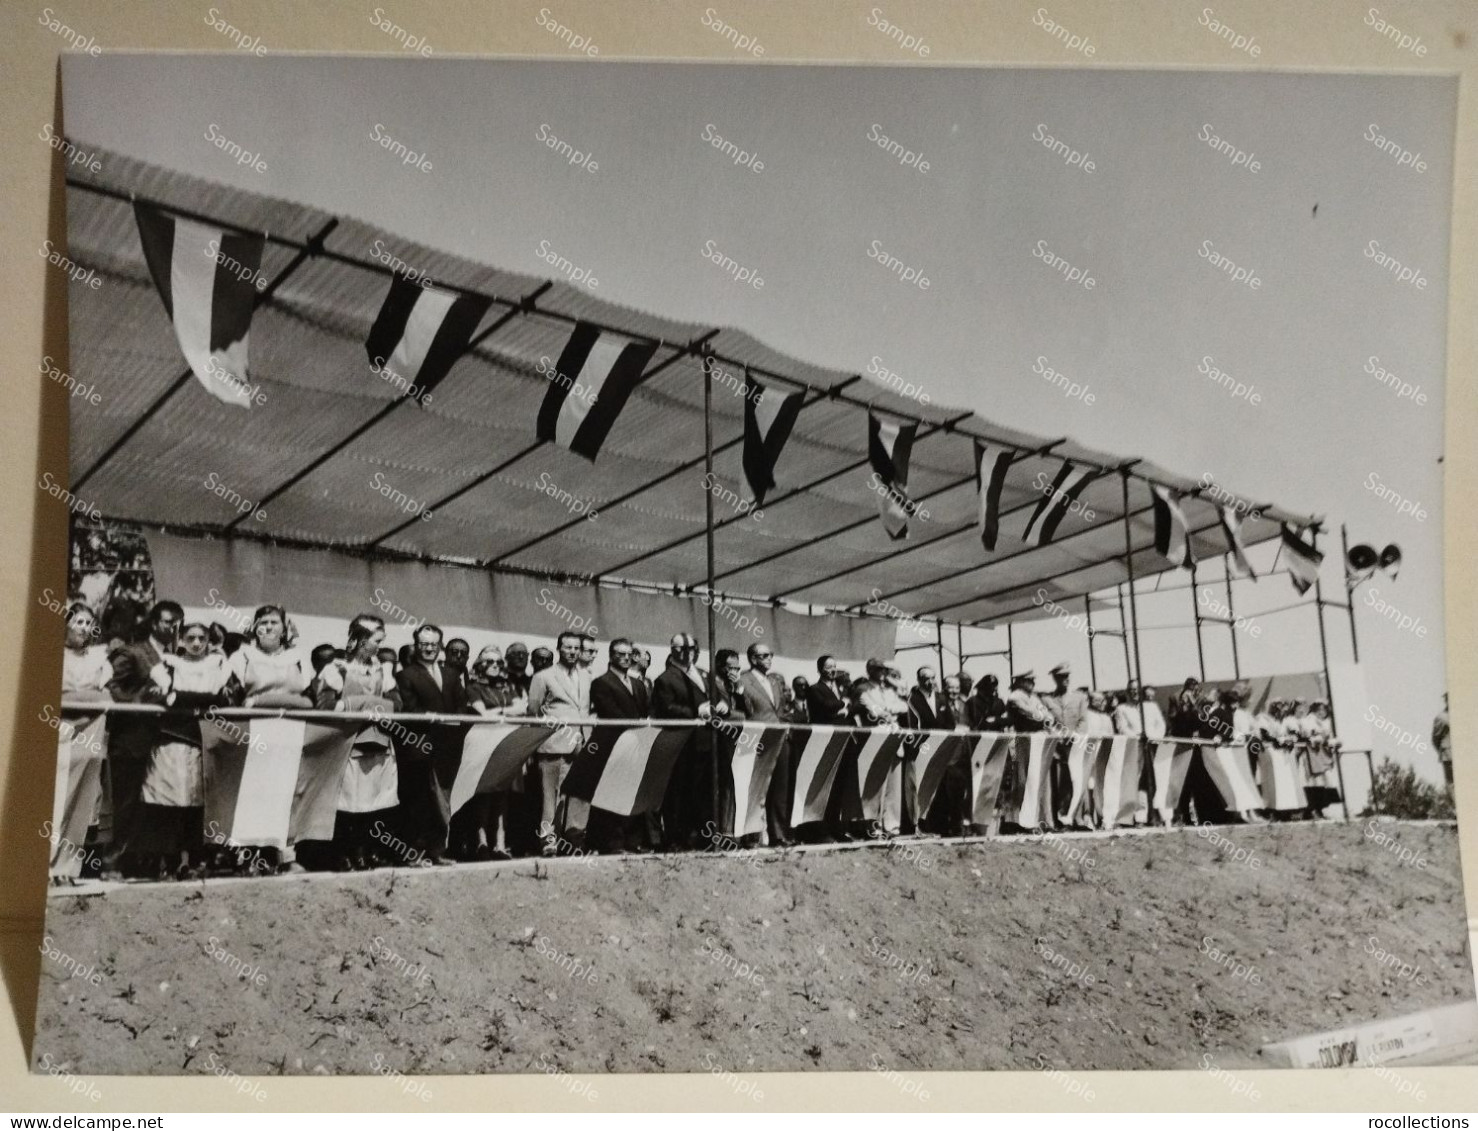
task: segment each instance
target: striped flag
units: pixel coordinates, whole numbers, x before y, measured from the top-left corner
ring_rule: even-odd
[[[913,507],[907,493],[907,485],[910,455],[917,429],[917,423],[884,422],[869,412],[868,422],[869,432],[868,449],[870,462],[874,476],[878,481],[880,518],[890,539],[896,541],[908,538],[908,523]]]
[[[451,788],[449,802],[450,812],[454,814],[475,795],[491,793],[504,788],[514,781],[527,761],[549,736],[550,730],[547,726],[495,723],[479,723],[470,726],[464,738],[460,763]]]
[[[1034,510],[1023,533],[1023,541],[1039,546],[1045,546],[1051,542],[1060,523],[1091,480],[1095,477],[1091,469],[1077,468],[1069,461],[1065,461],[1049,488],[1043,490],[1043,499]]]
[[[978,439],[974,441],[976,483],[979,496],[978,528],[983,548],[988,552],[993,552],[996,547],[999,523],[1001,496],[1008,470],[1013,460],[1014,453],[1010,450],[1003,450],[990,461],[990,470],[987,474],[988,447]]]
[[[658,343],[633,341],[578,321],[553,371],[548,374],[550,383],[537,416],[536,434],[540,440],[553,442],[593,461],[634,388],[644,379],[646,367],[658,348]]]
[[[248,335],[259,287],[266,287],[260,268],[265,241],[263,236],[243,235],[173,217],[137,201],[134,210],[143,252],[151,275],[173,325],[178,343],[189,367],[208,393],[226,403],[249,408],[254,394],[248,382]]]
[[[1304,779],[1295,751],[1262,741],[1259,745],[1258,760],[1263,808],[1278,811],[1297,811],[1308,807]]]
[[[1155,546],[1158,552],[1175,566],[1188,569],[1195,561],[1189,538],[1187,521],[1180,504],[1180,494],[1163,485],[1152,482],[1151,487],[1155,528]]]
[[[996,815],[1001,801],[1001,788],[1007,766],[1011,759],[1014,739],[1008,735],[981,735],[971,753],[971,824],[989,826]]]
[[[108,716],[104,711],[85,712],[68,709],[57,722],[58,742],[52,817],[50,828],[51,875],[76,877],[81,874],[88,829],[95,821],[102,790],[102,774],[107,755],[107,732]]]
[[[1193,744],[1179,743],[1173,740],[1154,741],[1152,756],[1155,789],[1152,806],[1161,816],[1165,824],[1170,824],[1180,799],[1192,755],[1197,747]]]
[[[1084,810],[1087,803],[1089,787],[1093,782],[1092,776],[1103,740],[1099,737],[1077,734],[1068,739],[1068,751],[1066,761],[1072,792],[1065,812],[1058,814],[1059,821],[1067,825],[1086,823]]]
[[[1002,818],[1028,829],[1053,827],[1053,817],[1050,796],[1050,766],[1052,751],[1058,741],[1056,736],[1043,733],[1016,736],[1012,740],[1012,754],[1017,769],[1015,794],[1002,806]]]
[[[1287,553],[1291,581],[1300,595],[1306,593],[1318,579],[1319,567],[1323,559],[1323,554],[1301,539],[1299,532],[1295,532],[1286,524],[1281,524],[1282,549]]]
[[[455,293],[420,284],[397,272],[392,278],[390,287],[366,341],[366,351],[374,371],[401,385],[403,394],[423,404],[428,394],[443,380],[468,347],[475,330],[492,302],[484,296]]]
[[[766,493],[777,485],[774,474],[781,452],[791,432],[803,403],[804,391],[782,394],[761,384],[746,371],[745,386],[745,432],[742,463],[745,475],[756,506],[762,506]]]
[[[1232,507],[1218,506],[1218,519],[1222,530],[1226,537],[1230,555],[1229,570],[1234,577],[1249,578],[1256,581],[1257,577],[1249,562],[1241,535],[1242,517]]]
[[[694,729],[682,727],[628,727],[596,726],[590,740],[577,752],[561,789],[567,796],[587,801],[594,807],[623,816],[631,816],[655,811],[662,804],[673,769],[693,737]]]
[[[884,795],[890,774],[902,762],[906,734],[899,730],[877,729],[861,732],[863,738],[857,759],[857,783],[863,818],[867,820],[883,820]],[[902,814],[893,814],[895,822]]]
[[[916,737],[915,762],[915,803],[913,811],[917,814],[927,814],[934,799],[950,768],[962,759],[970,760],[981,738],[979,734],[948,735],[935,732],[926,732]]]
[[[1200,745],[1204,764],[1227,809],[1240,812],[1262,807],[1262,798],[1253,780],[1245,746],[1217,745]]]
[[[224,845],[285,848],[299,840],[332,840],[339,786],[362,722],[319,723],[287,718],[226,719],[206,717],[200,721],[203,759],[206,829],[215,821],[213,839]]]
[[[1100,823],[1102,828],[1133,825],[1138,805],[1138,793],[1142,767],[1142,742],[1137,736],[1116,736],[1103,739],[1094,770],[1095,789],[1099,799]]]
[[[741,736],[736,741],[732,761],[733,794],[736,807],[732,836],[739,837],[760,833],[766,830],[765,801],[775,767],[786,752],[788,733],[784,728],[765,727],[755,724],[744,724]]]
[[[851,732],[830,726],[814,726],[809,728],[799,727],[792,731],[792,742],[798,746],[800,753],[796,759],[793,803],[790,823],[794,826],[823,819],[839,767],[851,741]]]

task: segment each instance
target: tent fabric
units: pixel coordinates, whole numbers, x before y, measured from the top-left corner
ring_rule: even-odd
[[[564,630],[587,631],[605,640],[621,635],[661,643],[680,631],[704,641],[708,608],[701,599],[575,584],[424,562],[356,557],[337,551],[294,549],[246,539],[206,539],[152,532],[147,535],[157,592],[217,618],[225,607],[240,613],[221,617],[237,630],[253,608],[268,603],[283,604],[292,616],[305,613],[347,621],[361,613],[377,614],[392,628],[424,622],[447,626],[495,626],[500,632],[551,640]],[[895,622],[877,617],[809,616],[767,606],[716,606],[716,644],[743,652],[751,642],[768,644],[776,655],[809,663],[825,653],[847,661],[894,655]]]
[[[878,611],[972,625],[1050,616],[1048,605],[1111,587],[1126,579],[1121,468],[1127,468],[1135,574],[1142,577],[1173,568],[1153,550],[1150,479],[1190,493],[1203,486],[1145,462],[1092,451],[1067,438],[1020,433],[972,413],[915,401],[871,380],[789,358],[738,330],[680,322],[625,308],[584,290],[471,262],[345,218],[259,305],[252,324],[250,377],[265,401],[245,410],[216,402],[191,382],[159,401],[185,367],[143,259],[129,195],[301,245],[336,219],[319,211],[105,154],[103,175],[68,182],[69,256],[103,276],[103,288],[71,287],[71,374],[100,390],[99,403],[73,398],[71,471],[83,497],[107,516],[179,531],[510,570],[693,587],[706,583],[705,503],[713,490],[717,592],[800,607]],[[473,346],[421,407],[369,369],[364,343],[387,290],[392,256],[437,283],[495,296]],[[578,318],[659,342],[647,379],[634,392],[594,463],[535,437],[535,421],[554,365]],[[761,515],[744,513],[724,500],[743,497],[744,367],[779,389],[809,388]],[[890,542],[880,524],[866,456],[867,411],[918,420],[908,494],[922,508],[905,543]],[[998,548],[987,555],[976,536],[973,437],[1023,450],[1004,487]],[[1046,547],[1027,547],[1020,534],[1064,459],[1104,469]],[[1257,512],[1241,528],[1249,546],[1278,536],[1280,520],[1301,526],[1315,520],[1217,489],[1218,498]],[[1188,495],[1183,502],[1198,557],[1218,556],[1227,548],[1210,498]],[[704,367],[698,343],[712,351],[714,478],[704,476]],[[300,249],[269,240],[261,269],[269,280],[295,260]]]

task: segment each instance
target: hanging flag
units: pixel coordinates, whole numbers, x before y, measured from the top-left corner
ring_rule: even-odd
[[[538,414],[536,432],[538,439],[555,443],[593,461],[634,388],[644,379],[647,364],[658,349],[658,343],[634,341],[578,321],[553,371],[547,374],[550,383]]]
[[[1304,779],[1295,750],[1260,740],[1258,744],[1258,764],[1263,808],[1283,812],[1300,811],[1308,806]]]
[[[878,729],[863,732],[863,742],[857,756],[857,786],[864,819],[882,821],[885,827],[896,827],[902,812],[891,812],[892,821],[887,820],[883,810],[887,783],[894,768],[898,766],[904,755],[904,741],[908,737],[905,731]],[[901,795],[893,798],[894,804],[901,804]]]
[[[449,797],[450,812],[454,814],[474,796],[495,792],[508,786],[515,780],[527,761],[549,737],[550,727],[530,724],[481,723],[470,725],[464,738],[461,755]]]
[[[1290,577],[1295,588],[1301,596],[1318,580],[1319,567],[1324,556],[1310,544],[1303,542],[1298,532],[1294,532],[1287,524],[1281,524],[1282,547],[1288,558]]]
[[[1059,739],[1054,735],[1037,733],[1013,737],[1011,754],[1017,774],[1013,795],[1001,804],[1003,821],[1011,822],[1027,829],[1049,829],[1053,827],[1051,797],[1050,764]]]
[[[1179,743],[1172,740],[1150,740],[1155,790],[1152,805],[1166,826],[1170,825],[1181,796],[1192,756],[1197,748],[1195,744]]]
[[[625,817],[656,811],[662,804],[673,769],[694,735],[694,729],[689,727],[630,727],[596,726],[589,742],[575,752],[572,764],[560,789],[568,796],[588,801],[593,807]]]
[[[1168,487],[1157,483],[1151,483],[1155,528],[1155,547],[1160,554],[1177,567],[1188,568],[1194,564],[1194,557],[1189,537],[1187,521],[1180,505],[1180,494]]]
[[[787,748],[788,732],[785,728],[769,727],[746,723],[735,740],[732,762],[733,794],[735,802],[735,820],[732,835],[737,838],[766,831],[766,798],[775,767]]]
[[[1003,450],[992,459],[990,473],[986,472],[988,449],[978,438],[974,442],[976,483],[979,496],[978,528],[982,545],[987,552],[994,552],[998,533],[1001,496],[1008,470],[1015,455],[1011,450]]]
[[[745,432],[743,454],[743,470],[757,508],[763,506],[765,494],[776,485],[774,471],[803,403],[804,391],[783,394],[762,385],[746,371],[745,392]]]
[[[1088,824],[1088,791],[1099,756],[1101,747],[1106,740],[1100,737],[1076,733],[1064,743],[1066,750],[1065,762],[1071,787],[1066,809],[1058,814],[1058,821],[1065,826]]]
[[[1227,540],[1228,550],[1231,555],[1229,562],[1229,569],[1233,576],[1257,580],[1257,576],[1251,567],[1241,535],[1242,517],[1231,507],[1217,506],[1218,520]]]
[[[1104,739],[1094,770],[1095,791],[1098,797],[1100,827],[1105,829],[1133,825],[1138,804],[1138,794],[1142,763],[1142,743],[1138,736],[1120,736]]]
[[[1034,510],[1023,533],[1023,542],[1040,546],[1049,545],[1063,518],[1077,501],[1086,486],[1095,476],[1091,469],[1075,467],[1070,461],[1066,461],[1049,487],[1043,490],[1043,498]]]
[[[421,405],[467,349],[473,335],[492,301],[488,297],[454,293],[426,286],[396,272],[367,339],[366,350],[373,370]]]
[[[1224,807],[1234,812],[1243,812],[1263,807],[1263,798],[1253,780],[1246,747],[1242,745],[1217,745],[1200,746],[1205,767],[1223,801]]]
[[[1002,802],[1001,789],[1008,763],[1012,760],[1012,749],[1015,739],[1008,735],[984,734],[979,736],[970,756],[971,780],[971,824],[988,827],[994,819]],[[916,812],[928,812],[922,808]]]
[[[200,721],[205,802],[205,827],[218,829],[217,840],[221,845],[284,848],[302,839],[332,839],[339,788],[356,736],[364,727],[360,721],[321,723],[289,718],[222,719],[206,717]]]
[[[799,727],[792,730],[792,749],[801,751],[795,761],[794,796],[790,823],[794,826],[823,819],[840,764],[852,738],[850,731],[819,725],[808,728]]]
[[[910,455],[918,424],[886,422],[869,413],[869,458],[879,494],[879,509],[881,520],[889,538],[896,541],[906,539],[908,535],[908,521],[913,511],[913,505],[906,493]]]
[[[950,768],[962,759],[968,761],[981,739],[979,732],[952,735],[935,732],[925,732],[916,737],[917,745],[914,754],[916,792],[914,810],[915,814],[927,814]]]
[[[171,216],[136,201],[134,210],[146,263],[175,330],[177,341],[188,365],[207,392],[223,402],[249,408],[256,392],[248,382],[248,336],[256,298],[266,281],[259,271],[265,243],[263,236],[243,235]]]

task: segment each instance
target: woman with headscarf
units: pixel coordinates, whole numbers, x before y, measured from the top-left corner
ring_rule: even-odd
[[[345,870],[365,870],[380,856],[374,831],[377,821],[383,826],[392,825],[391,813],[398,803],[398,774],[390,738],[377,722],[367,722],[356,736],[339,784],[334,841],[338,866]],[[392,666],[378,655],[385,636],[385,624],[379,616],[360,614],[349,625],[344,658],[331,660],[319,673],[317,709],[386,714],[400,710]]]
[[[199,712],[233,703],[238,685],[224,656],[210,650],[210,629],[201,622],[182,625],[177,653],[164,654],[150,672],[150,685],[144,692],[145,701],[159,703],[181,713],[167,713],[159,724],[159,737],[151,755],[141,795],[145,807],[139,851],[154,858],[159,877],[204,875],[202,850],[204,793]]]
[[[48,831],[51,847],[50,881],[56,885],[73,884],[81,874],[88,830],[96,821],[102,793],[102,777],[107,747],[106,714],[86,715],[57,713],[54,725],[58,732],[58,749],[52,819]],[[114,676],[105,645],[98,643],[98,621],[91,608],[81,601],[71,603],[66,610],[62,686],[62,699],[71,703],[111,703],[107,685]]]

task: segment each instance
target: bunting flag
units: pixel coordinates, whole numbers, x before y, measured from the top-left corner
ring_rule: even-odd
[[[890,539],[896,541],[908,538],[908,522],[914,507],[907,494],[908,468],[918,423],[884,422],[869,412],[869,459],[879,494],[879,511],[884,528]]]
[[[863,819],[883,821],[885,826],[896,828],[901,814],[891,814],[893,821],[890,826],[884,816],[885,791],[890,775],[903,759],[905,740],[911,736],[900,730],[875,729],[861,732],[862,740],[857,758],[856,777]]]
[[[495,792],[512,784],[528,760],[549,736],[549,727],[530,724],[519,725],[489,722],[470,725],[464,738],[461,757],[449,796],[449,811],[454,814],[474,796]]]
[[[1002,819],[1028,829],[1045,829],[1054,826],[1050,794],[1050,766],[1052,751],[1058,741],[1058,737],[1042,733],[1011,737],[1013,759],[1017,770],[1012,796],[1002,804]]]
[[[795,764],[794,798],[791,819],[792,826],[823,820],[840,763],[851,741],[851,732],[828,726],[815,726],[808,728],[795,728],[792,737],[793,749],[800,749]]]
[[[1204,764],[1227,809],[1237,812],[1262,808],[1262,798],[1252,776],[1250,764],[1245,746],[1217,745],[1200,745]]]
[[[764,727],[757,724],[744,724],[741,736],[736,739],[732,762],[733,793],[736,809],[732,835],[737,838],[766,831],[765,802],[774,770],[787,748],[787,732],[784,728]]]
[[[1297,592],[1302,596],[1318,581],[1319,567],[1323,559],[1323,554],[1315,549],[1312,544],[1306,543],[1286,524],[1281,524],[1282,549],[1287,554],[1290,577]]]
[[[674,767],[693,737],[694,729],[686,727],[628,727],[596,726],[589,741],[576,754],[560,791],[565,795],[587,801],[594,807],[623,816],[632,816],[654,811],[661,806]]]
[[[1068,747],[1066,764],[1071,785],[1071,793],[1066,810],[1058,814],[1059,821],[1066,825],[1086,824],[1088,817],[1087,809],[1090,788],[1093,784],[1093,773],[1103,741],[1100,737],[1078,734],[1067,740]]]
[[[1194,564],[1194,557],[1189,537],[1187,521],[1180,505],[1180,494],[1163,485],[1152,482],[1151,487],[1155,528],[1155,547],[1160,554],[1177,567],[1188,568]]]
[[[1138,794],[1143,762],[1141,740],[1135,736],[1117,736],[1103,739],[1093,771],[1094,787],[1098,797],[1100,828],[1110,828],[1134,825],[1138,805]]]
[[[762,506],[767,492],[776,486],[774,474],[781,452],[791,432],[803,404],[804,391],[783,394],[763,385],[746,372],[745,383],[745,431],[742,464],[756,507]]]
[[[914,814],[927,814],[941,785],[951,767],[963,759],[969,760],[981,739],[979,734],[948,735],[937,732],[926,732],[918,737],[914,753],[915,769],[915,785]]]
[[[659,346],[656,341],[634,341],[578,321],[553,371],[548,373],[549,386],[537,417],[536,434],[540,440],[553,442],[593,462],[598,452],[633,390],[643,381],[647,366]]]
[[[216,844],[284,849],[300,839],[332,839],[339,785],[362,722],[321,723],[285,718],[224,719],[207,717],[200,721],[205,792],[204,824]]]
[[[1303,773],[1295,752],[1268,742],[1260,742],[1258,753],[1258,762],[1261,787],[1262,808],[1285,812],[1304,810],[1308,804]]]
[[[473,335],[492,302],[488,297],[450,292],[422,284],[396,272],[365,344],[372,370],[401,389],[402,394],[422,404],[468,348]]]
[[[1166,825],[1170,824],[1179,802],[1195,745],[1168,740],[1154,741],[1152,755],[1155,790],[1151,804]]]
[[[1005,771],[1012,758],[1014,739],[1003,735],[984,735],[978,739],[970,753],[971,785],[971,824],[989,826],[997,814]]]
[[[1065,461],[1049,487],[1042,489],[1043,498],[1033,511],[1023,534],[1023,542],[1043,547],[1050,543],[1059,525],[1088,484],[1095,477],[1091,469],[1075,467],[1070,461]]]
[[[983,548],[988,552],[995,552],[998,533],[1001,497],[1008,470],[1015,455],[1011,450],[1003,450],[990,461],[991,469],[987,475],[988,447],[977,438],[974,442],[976,486],[979,497],[978,530]]]
[[[1242,518],[1233,508],[1218,505],[1218,521],[1226,537],[1229,554],[1228,565],[1229,572],[1235,577],[1248,578],[1256,581],[1257,577],[1247,557],[1241,534]]]
[[[58,742],[52,817],[50,824],[50,869],[53,876],[80,877],[85,856],[88,830],[95,821],[102,793],[102,772],[107,753],[107,714],[103,712],[75,712],[69,709],[57,720]]]
[[[249,408],[255,393],[248,382],[248,337],[259,284],[266,285],[260,271],[265,241],[263,236],[244,235],[174,217],[135,201],[134,210],[145,260],[174,328],[178,344],[191,371],[209,394],[226,403]]]

